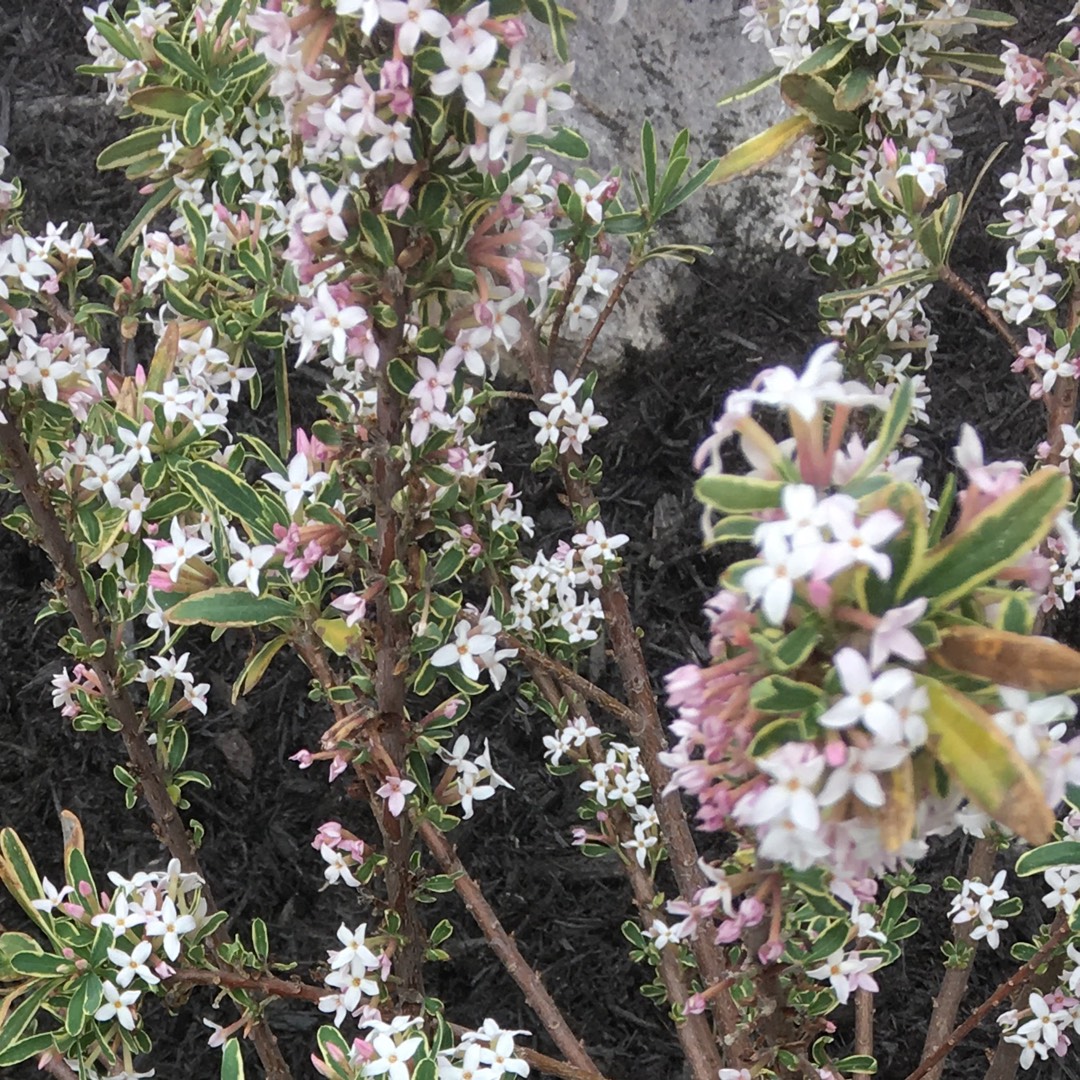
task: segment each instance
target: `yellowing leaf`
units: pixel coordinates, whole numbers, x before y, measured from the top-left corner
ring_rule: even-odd
[[[943,667],[1025,690],[1046,693],[1073,691],[1080,687],[1080,653],[1048,637],[1032,636],[979,626],[957,626],[941,629],[941,647],[930,653],[930,659]]]
[[[968,697],[933,679],[925,677],[919,680],[928,692],[929,706],[925,718],[929,731],[928,749],[974,804],[1033,845],[1045,843],[1052,834],[1055,822],[1054,814],[1044,799],[1042,784],[989,714]]]
[[[813,129],[813,121],[806,115],[797,115],[785,119],[740,144],[720,158],[708,182],[710,186],[725,183],[754,173],[767,165],[799,138]]]
[[[885,850],[891,852],[898,851],[912,836],[916,822],[914,770],[911,757],[907,757],[890,774],[886,805],[882,808],[880,829]]]
[[[348,627],[343,619],[337,618],[333,619],[323,618],[315,621],[315,627],[324,644],[340,657],[345,656],[350,645],[360,638],[361,631],[356,627]]]

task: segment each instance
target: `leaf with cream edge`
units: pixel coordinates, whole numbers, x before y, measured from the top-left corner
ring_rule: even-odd
[[[708,181],[709,186],[727,183],[739,178],[751,175],[768,165],[801,137],[813,129],[813,121],[807,116],[799,115],[786,118],[762,132],[739,144],[726,154],[721,156]]]
[[[1055,822],[1053,811],[1046,803],[1042,783],[1018,752],[1008,736],[997,727],[989,713],[969,698],[932,678],[920,676],[918,681],[927,691],[929,703],[925,718],[929,733],[927,748],[974,804],[1033,845],[1045,843],[1052,835]]]
[[[940,609],[963,597],[1032,550],[1044,539],[1068,499],[1071,487],[1069,479],[1054,469],[1040,469],[1010,493],[996,500],[977,515],[960,535],[951,536],[927,555],[921,567],[897,599],[900,605],[920,595],[928,598],[932,608]]]
[[[1025,877],[1050,869],[1080,864],[1080,842],[1073,840],[1060,840],[1051,842],[1022,853],[1018,858],[1015,865],[1015,872],[1018,876]]]
[[[273,596],[256,597],[245,588],[218,587],[188,596],[168,609],[169,622],[178,625],[193,625],[200,624],[230,628],[256,626],[285,619],[295,618],[298,613],[295,605],[284,599]]]
[[[243,1058],[239,1041],[235,1038],[230,1038],[226,1043],[223,1049],[220,1074],[221,1080],[244,1080],[245,1074]]]
[[[781,504],[781,494],[786,484],[782,481],[764,480],[751,477],[722,474],[715,474],[700,478],[695,485],[695,497],[712,509],[725,513],[744,513],[778,508]]]
[[[32,907],[31,901],[44,898],[44,894],[36,868],[27,850],[16,832],[10,828],[0,829],[0,879],[11,894],[36,925],[47,932],[50,928],[50,922],[43,913]]]
[[[1080,653],[1050,638],[1023,634],[974,625],[941,628],[941,645],[929,654],[932,661],[946,668],[1031,692],[1050,693],[1074,692],[1080,687]]]

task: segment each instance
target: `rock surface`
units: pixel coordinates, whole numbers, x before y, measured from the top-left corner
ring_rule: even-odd
[[[747,0],[630,0],[628,12],[620,22],[610,23],[613,0],[581,0],[573,6],[580,15],[570,34],[571,55],[576,65],[573,80],[577,104],[570,121],[591,144],[591,166],[602,171],[618,165],[638,168],[641,123],[651,120],[660,146],[667,148],[681,127],[690,129],[695,163],[721,154],[786,115],[775,85],[735,105],[716,108],[719,97],[765,72],[771,66],[766,49],[743,36],[739,9]],[[778,195],[777,173],[768,171],[728,186],[710,189],[690,202],[664,229],[664,241],[703,243],[739,256],[738,262],[771,253],[774,243],[773,208]],[[685,291],[691,270],[670,262],[655,262],[646,266],[627,292],[623,309],[599,338],[593,357],[602,368],[617,364],[628,346],[647,352],[665,341],[657,316]]]

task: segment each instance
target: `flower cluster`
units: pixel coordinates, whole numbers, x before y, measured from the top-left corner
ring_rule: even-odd
[[[913,396],[909,385],[875,402],[865,387],[843,382],[830,346],[816,352],[801,377],[783,368],[764,371],[749,390],[733,393],[700,460],[714,462],[698,486],[711,538],[751,540],[758,556],[729,569],[709,607],[714,663],[681,668],[668,677],[669,700],[679,714],[672,728],[679,741],[667,757],[677,785],[699,797],[701,824],[714,829],[734,822],[754,831],[759,856],[804,869],[825,864],[840,889],[924,853],[928,835],[978,825],[978,808],[1010,823],[1005,805],[965,787],[963,763],[950,751],[943,764],[959,782],[929,793],[918,778],[942,750],[942,717],[951,710],[995,728],[994,751],[1027,786],[1031,817],[1011,822],[1022,831],[1046,816],[1080,775],[1076,757],[1080,744],[1062,722],[1076,712],[1064,695],[1035,696],[1022,687],[997,687],[989,671],[977,666],[983,688],[972,701],[948,685],[948,669],[971,670],[967,653],[941,645],[952,631],[934,618],[945,607],[930,569],[966,536],[994,529],[999,509],[1039,486],[1059,492],[1043,521],[1065,538],[1075,534],[1059,510],[1065,492],[1048,469],[1025,480],[1012,463],[985,464],[972,431],[958,454],[970,482],[959,498],[961,512],[942,555],[927,551],[926,532],[934,519],[916,477],[884,441],[844,443],[844,428],[852,409],[867,403],[889,408],[881,426],[895,444]],[[1023,536],[1001,567],[964,563],[972,582],[1011,577],[1043,591],[1049,584],[1049,560],[1035,551],[1040,536]],[[749,415],[755,403],[786,408],[795,434],[794,444],[775,444]],[[718,441],[737,433],[754,470],[746,479],[715,472]],[[1026,626],[1038,593],[1016,594]],[[901,814],[897,792],[924,792]],[[995,641],[993,625],[978,632]]]

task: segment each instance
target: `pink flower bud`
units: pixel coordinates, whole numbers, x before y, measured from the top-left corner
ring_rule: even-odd
[[[892,138],[887,138],[881,143],[881,148],[886,164],[891,168],[895,168],[898,162],[898,155],[895,143]]]
[[[693,994],[687,1000],[685,1007],[685,1012],[689,1015],[701,1015],[705,1010],[706,1005],[702,994]]]

